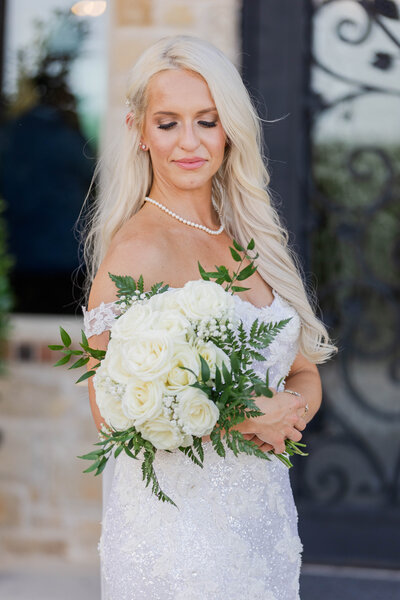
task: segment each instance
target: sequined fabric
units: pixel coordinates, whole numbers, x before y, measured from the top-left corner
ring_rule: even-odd
[[[200,468],[178,450],[171,452],[157,451],[154,466],[162,489],[173,498],[180,509],[158,500],[144,484],[139,460],[133,460],[123,453],[107,465],[106,472],[111,473],[109,493],[105,495],[101,536],[99,545],[102,573],[102,600],[240,600],[299,600],[299,579],[302,546],[297,531],[297,513],[290,485],[288,469],[275,456],[269,461],[241,454],[236,457],[226,446],[226,458],[219,457],[209,442],[204,444],[204,469]],[[253,367],[262,376],[270,366],[270,385],[276,387],[280,378],[287,376],[298,349],[300,319],[294,308],[274,291],[274,300],[270,306],[259,308],[235,296],[237,311],[247,331],[256,317],[273,322],[293,317],[264,353],[265,362],[254,361]],[[85,313],[86,336],[98,334],[110,327],[118,309],[112,302]]]

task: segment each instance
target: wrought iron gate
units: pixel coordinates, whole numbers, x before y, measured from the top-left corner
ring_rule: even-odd
[[[278,11],[273,0],[243,4],[243,74],[252,88],[258,89],[268,106],[281,104],[280,98],[290,90],[297,103],[297,125],[285,140],[286,148],[301,147],[305,153],[294,156],[290,149],[284,156],[291,182],[278,189],[283,199],[284,217],[298,245],[307,276],[311,273],[318,293],[322,317],[341,350],[335,359],[319,367],[323,384],[323,407],[305,434],[311,456],[297,462],[291,474],[299,512],[299,526],[305,549],[304,558],[309,561],[400,566],[400,540],[393,533],[400,523],[400,221],[400,4],[393,0],[329,0],[299,2],[295,11],[283,0]],[[281,87],[271,87],[269,73],[257,71],[254,62],[268,63],[271,52],[277,53],[288,66],[286,79]],[[263,11],[273,22],[268,31],[256,30],[260,40],[270,35],[264,54],[262,41],[256,44],[249,22],[263,23]],[[277,156],[270,124],[264,135],[272,158]],[[285,34],[288,29],[287,19],[297,24],[301,35],[289,40]],[[294,186],[296,190],[289,203],[286,195]],[[297,67],[303,78],[294,77],[292,69]],[[250,46],[247,41],[251,32],[253,38]],[[291,48],[281,48],[287,42]]]

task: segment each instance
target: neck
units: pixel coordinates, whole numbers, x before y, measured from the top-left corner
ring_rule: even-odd
[[[219,227],[220,221],[212,203],[211,182],[209,186],[192,190],[184,190],[177,188],[173,190],[167,189],[154,183],[150,191],[147,195],[154,200],[158,201],[172,211],[188,220],[199,223],[214,229]]]

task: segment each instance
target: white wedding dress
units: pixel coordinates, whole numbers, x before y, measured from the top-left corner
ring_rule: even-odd
[[[110,459],[103,474],[103,507],[102,530],[99,545],[102,580],[102,600],[299,600],[299,580],[302,547],[297,530],[297,513],[290,484],[288,468],[272,455],[270,461],[240,453],[237,458],[224,442],[227,456],[223,459],[214,450],[211,442],[205,442],[204,447],[204,468],[199,467],[180,451],[157,451],[154,466],[162,490],[173,499],[179,508],[157,499],[142,479],[141,460],[134,460],[123,453]],[[275,322],[291,317],[289,322],[264,352],[265,362],[254,361],[253,368],[263,377],[269,366],[270,386],[276,388],[279,379],[287,376],[298,349],[300,319],[295,309],[274,290],[274,299],[271,305],[260,308],[234,295],[238,313],[247,330],[256,318]],[[83,307],[85,330],[87,337],[109,330],[120,307],[114,303],[103,303],[89,312]],[[284,379],[277,390],[284,388]]]

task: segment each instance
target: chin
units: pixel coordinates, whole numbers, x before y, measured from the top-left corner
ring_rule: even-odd
[[[178,180],[172,181],[172,182],[176,187],[189,190],[200,188],[209,182],[209,178],[201,178],[193,177],[192,173],[190,181],[188,177],[183,177]]]

